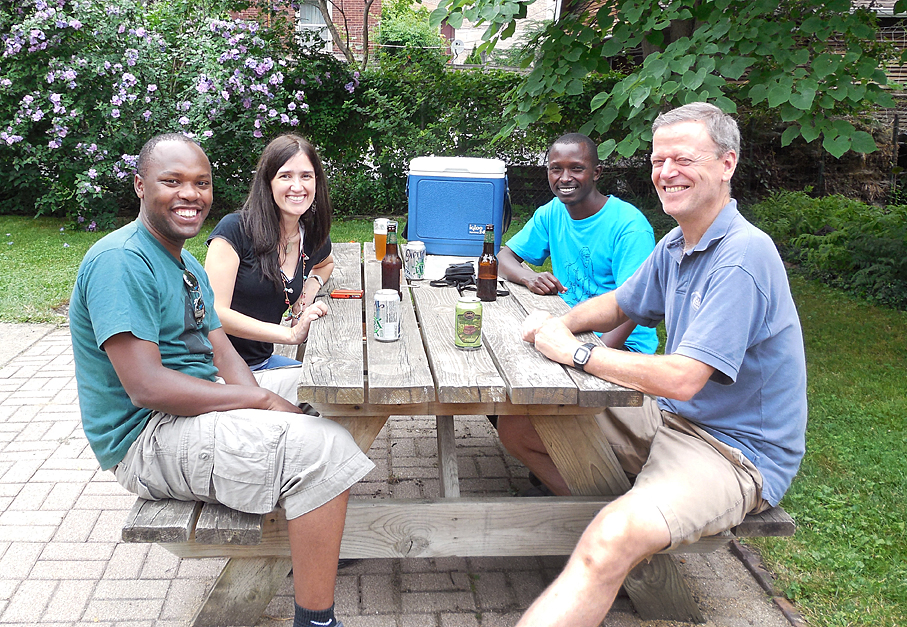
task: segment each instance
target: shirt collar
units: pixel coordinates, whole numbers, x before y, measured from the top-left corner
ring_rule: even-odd
[[[683,255],[705,250],[725,236],[729,230],[733,221],[739,215],[736,199],[731,199],[722,209],[705,232],[700,240],[688,253],[684,253],[684,241],[682,231],[679,226],[672,235],[672,239],[667,242],[667,248],[672,257],[679,263]]]

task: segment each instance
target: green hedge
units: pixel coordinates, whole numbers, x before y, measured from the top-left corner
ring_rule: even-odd
[[[426,155],[498,157],[510,164],[536,163],[553,137],[578,128],[589,113],[589,96],[564,98],[561,122],[532,128],[497,143],[492,141],[503,124],[503,100],[519,81],[519,74],[491,69],[454,70],[439,49],[397,48],[393,55],[381,54],[378,65],[360,74],[335,58],[297,43],[280,13],[270,15],[270,26],[230,18],[229,10],[241,4],[241,0],[175,0],[145,4],[139,0],[25,0],[15,3],[0,3],[0,53],[3,65],[0,94],[0,213],[68,215],[76,228],[110,228],[118,213],[134,213],[136,206],[131,180],[136,154],[146,139],[161,132],[185,132],[199,139],[214,167],[217,212],[234,210],[244,199],[258,155],[271,138],[286,131],[301,131],[317,145],[327,165],[339,215],[398,214],[405,210],[406,171],[411,158]],[[586,93],[593,94],[615,82],[614,77],[594,77]]]
[[[836,195],[815,199],[803,192],[778,192],[751,208],[757,224],[772,237],[787,260],[798,264],[809,274],[857,295],[903,310],[907,309],[907,205],[877,207]]]

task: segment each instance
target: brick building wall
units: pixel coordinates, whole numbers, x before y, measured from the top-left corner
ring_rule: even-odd
[[[328,0],[331,7],[331,14],[333,23],[344,39],[348,28],[349,34],[349,47],[357,57],[361,58],[363,47],[364,1],[360,0]],[[369,49],[371,54],[377,49],[375,44],[377,28],[381,13],[381,0],[375,0],[369,9]],[[255,19],[266,20],[269,16],[261,17],[258,8],[250,8],[233,14],[236,19],[250,20]],[[287,2],[285,13],[288,20],[295,24],[296,18],[295,9]],[[344,58],[341,52],[334,47],[332,52],[339,58]]]

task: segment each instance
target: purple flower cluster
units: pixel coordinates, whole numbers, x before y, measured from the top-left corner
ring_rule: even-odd
[[[15,150],[12,158],[50,157],[60,171],[67,170],[68,189],[76,191],[75,202],[84,209],[84,222],[94,215],[91,199],[117,189],[134,171],[134,158],[123,154],[123,139],[175,130],[203,141],[211,138],[264,137],[298,124],[308,107],[302,79],[288,79],[298,72],[296,61],[273,56],[274,46],[267,42],[258,23],[235,20],[187,21],[186,28],[204,28],[193,32],[215,55],[199,63],[194,55],[183,55],[187,60],[180,72],[170,71],[174,56],[163,36],[141,19],[144,4],[128,0],[26,0],[18,22],[0,36],[0,64],[14,55],[17,69],[0,79],[0,150]],[[40,86],[22,89],[19,75],[39,76]],[[360,84],[357,76],[344,87],[351,93]],[[315,82],[325,84],[331,76],[327,73]]]

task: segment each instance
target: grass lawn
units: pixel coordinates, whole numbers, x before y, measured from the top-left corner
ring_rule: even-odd
[[[808,370],[809,417],[806,455],[799,474],[781,505],[798,521],[798,533],[791,539],[749,541],[760,548],[768,567],[779,576],[778,587],[797,603],[811,625],[893,627],[907,625],[907,422],[907,313],[867,305],[823,286],[794,277],[792,287],[804,330]]]
[[[806,456],[799,475],[782,504],[800,524],[794,538],[750,540],[760,549],[769,568],[779,576],[777,586],[795,601],[812,626],[900,627],[907,624],[907,398],[907,313],[874,307],[794,275],[792,286],[804,329],[808,367],[810,408]],[[80,259],[101,234],[61,231],[59,220],[0,216],[0,322],[43,322],[63,320],[53,311],[67,302]],[[336,221],[331,235],[334,242],[370,240],[370,221]],[[190,251],[202,260],[206,231],[187,244]],[[515,216],[510,235],[518,229],[526,216]]]

